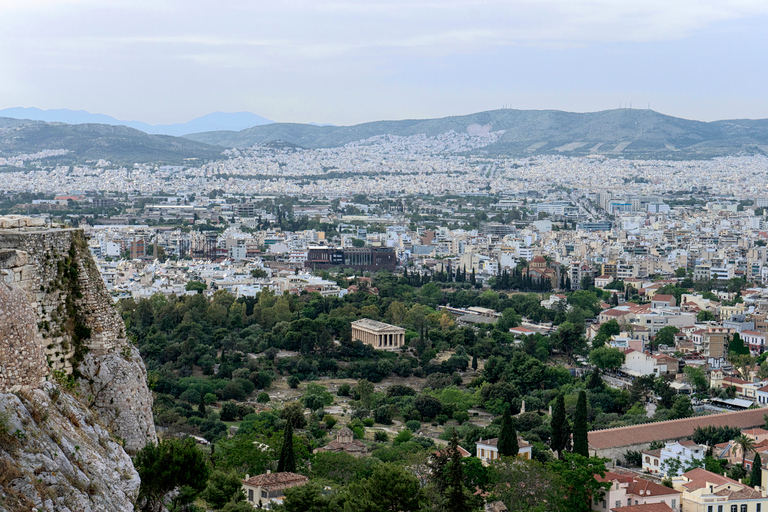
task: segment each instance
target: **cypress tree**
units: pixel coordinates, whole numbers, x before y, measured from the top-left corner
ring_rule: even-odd
[[[205,393],[203,389],[201,387],[200,392],[200,397],[198,407],[198,411],[204,418],[206,415],[206,407],[204,397]]]
[[[283,444],[281,448],[277,469],[278,472],[296,472],[296,465],[293,444],[293,428],[290,419],[285,426]]]
[[[565,412],[564,398],[562,394],[559,394],[556,400],[555,406],[552,413],[551,422],[551,427],[552,433],[550,445],[551,449],[558,453],[558,457],[562,459],[562,455],[568,443],[569,431],[568,423]]]
[[[446,512],[465,512],[472,509],[470,505],[471,500],[471,496],[464,484],[465,478],[462,457],[458,449],[458,440],[456,432],[454,430],[448,449],[448,459],[444,473],[446,484],[443,508]]]
[[[756,452],[754,457],[750,475],[750,485],[754,487],[757,486],[762,486],[762,470],[761,459],[760,454]]]
[[[573,431],[573,452],[585,457],[589,457],[588,439],[587,410],[587,399],[585,390],[581,390],[578,397],[577,406],[574,414]]]
[[[603,382],[600,376],[600,370],[596,367],[590,374],[589,378],[587,382],[587,389],[599,389],[603,387]]]
[[[513,423],[509,407],[507,407],[504,412],[502,419],[501,429],[498,439],[497,446],[498,452],[500,456],[516,456],[519,451],[519,446],[517,438],[517,434]]]
[[[474,352],[473,353],[473,357],[472,361],[471,366],[473,370],[477,370],[478,366],[476,351]]]

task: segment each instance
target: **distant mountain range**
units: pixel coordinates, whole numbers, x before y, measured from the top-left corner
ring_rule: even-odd
[[[317,126],[305,124],[274,123],[236,131],[218,131],[192,134],[184,137],[196,141],[228,147],[249,147],[255,144],[279,140],[307,148],[337,147],[358,140],[385,134],[404,136],[422,134],[434,136],[453,130],[458,133],[467,133],[468,127],[474,125],[486,126],[492,131],[506,131],[495,143],[473,151],[478,154],[520,156],[543,154],[557,154],[568,156],[604,155],[617,157],[670,159],[707,158],[724,155],[768,153],[768,120],[729,120],[709,122],[694,121],[665,115],[651,110],[619,109],[588,113],[576,113],[549,110],[535,111],[504,109],[459,116],[424,120],[378,121],[351,126]]]
[[[496,110],[461,116],[422,120],[379,121],[350,126],[323,126],[311,124],[270,123],[239,130],[206,131],[179,137],[151,134],[130,127],[115,125],[121,122],[107,116],[105,123],[65,124],[61,119],[76,123],[99,115],[69,111],[38,111],[40,117],[56,114],[58,121],[23,120],[0,117],[0,156],[35,152],[47,149],[68,149],[72,154],[58,159],[76,161],[106,159],[115,162],[182,162],[186,159],[219,159],[224,148],[241,148],[266,143],[272,143],[309,148],[335,147],[379,135],[419,135],[434,136],[453,131],[460,134],[504,131],[493,143],[471,151],[477,155],[500,156],[528,156],[546,154],[569,156],[603,155],[611,157],[669,159],[694,159],[730,155],[768,154],[768,120],[730,120],[707,122],[693,121],[665,115],[650,110],[622,109],[588,113],[574,113],[559,111]],[[234,114],[212,114],[179,126],[193,127],[228,122],[235,124],[237,119],[246,124],[262,118],[248,113]],[[30,113],[28,109],[16,114]]]
[[[178,136],[194,133],[225,130],[237,131],[256,126],[268,124],[274,122],[257,115],[247,112],[226,113],[222,112],[216,112],[199,117],[185,123],[161,125],[152,125],[137,121],[127,121],[119,120],[107,115],[95,114],[82,110],[55,109],[49,110],[42,110],[38,108],[24,108],[18,107],[0,110],[0,117],[49,122],[57,122],[69,124],[98,124],[126,126],[151,134]]]
[[[0,118],[0,157],[7,157],[25,153],[30,154],[45,150],[65,149],[71,151],[66,155],[47,158],[46,162],[72,163],[103,159],[122,164],[144,163],[181,164],[190,160],[208,160],[220,158],[223,148],[183,138],[164,135],[152,135],[133,128],[103,124],[69,124]]]

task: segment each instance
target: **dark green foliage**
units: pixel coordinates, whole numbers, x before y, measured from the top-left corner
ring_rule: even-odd
[[[757,486],[762,486],[762,468],[761,455],[756,452],[753,461],[750,473],[750,485],[754,487]]]
[[[296,472],[296,463],[293,444],[293,427],[290,421],[285,426],[284,435],[277,467],[277,472]]]
[[[741,355],[749,355],[750,353],[749,349],[743,342],[738,332],[735,332],[731,337],[728,346],[728,355],[735,354],[736,356]]]
[[[149,444],[139,451],[134,459],[134,466],[138,472],[141,479],[139,497],[146,500],[148,510],[154,510],[158,509],[162,499],[167,493],[176,488],[188,488],[185,497],[194,496],[205,488],[208,477],[208,470],[204,456],[197,447],[193,439],[180,440],[176,439],[162,441],[158,444]]]
[[[579,393],[576,408],[574,412],[573,431],[573,453],[581,455],[589,458],[587,414],[588,416],[586,391],[582,390]]]
[[[235,421],[238,415],[238,410],[237,405],[233,402],[229,401],[222,404],[222,409],[220,415],[221,421]]]
[[[442,405],[438,399],[429,395],[422,394],[416,397],[414,404],[415,409],[419,412],[424,420],[431,420],[441,413],[442,409]]]
[[[595,457],[586,457],[573,453],[565,453],[562,460],[553,461],[549,466],[559,477],[563,486],[564,494],[568,499],[568,512],[590,512],[593,500],[600,500],[611,486],[611,482],[600,482],[595,479],[595,475],[605,476],[606,471],[605,463],[609,460]]]
[[[561,459],[568,442],[570,433],[570,428],[566,416],[564,398],[562,394],[559,394],[556,399],[555,405],[552,412],[551,425],[552,435],[550,445],[551,449],[557,453]]]
[[[442,476],[445,482],[444,490],[442,494],[443,498],[441,509],[447,512],[465,512],[473,508],[473,498],[471,493],[465,484],[465,478],[463,462],[461,454],[458,450],[458,439],[454,431],[447,449],[447,460],[445,464],[443,475],[436,475],[438,478]]]
[[[696,427],[692,437],[693,441],[699,444],[711,446],[729,441],[736,438],[741,434],[741,430],[736,427],[707,425],[703,427]]]
[[[209,477],[207,485],[201,496],[205,499],[208,504],[218,509],[224,507],[229,501],[243,501],[244,497],[241,491],[242,484],[241,479],[237,474],[220,471],[213,471]]]
[[[497,445],[498,451],[500,456],[516,456],[519,451],[519,446],[517,438],[517,433],[514,426],[509,408],[506,408],[502,418],[501,428],[498,439]]]

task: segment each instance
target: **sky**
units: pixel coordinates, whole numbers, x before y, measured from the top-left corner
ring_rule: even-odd
[[[554,109],[581,112],[611,109],[630,105],[690,119],[768,118],[768,0],[374,0],[0,0],[0,108],[24,107],[80,109],[153,124],[183,122],[214,111],[248,111],[276,121],[349,124],[386,119],[445,117],[507,107],[518,109]]]

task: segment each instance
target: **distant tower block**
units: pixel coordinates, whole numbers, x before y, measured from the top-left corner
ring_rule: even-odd
[[[360,341],[377,349],[382,350],[396,350],[403,346],[405,342],[405,329],[400,327],[368,319],[361,319],[351,323],[351,333],[353,341]]]

